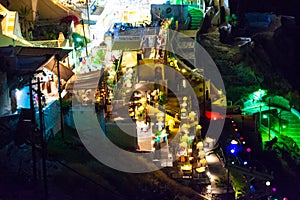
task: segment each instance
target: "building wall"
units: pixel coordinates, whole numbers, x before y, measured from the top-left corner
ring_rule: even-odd
[[[9,91],[7,83],[7,76],[6,72],[1,72],[0,70],[0,116],[11,113],[10,112],[10,104],[9,95]]]

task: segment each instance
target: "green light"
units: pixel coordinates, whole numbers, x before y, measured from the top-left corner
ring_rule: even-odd
[[[286,128],[286,125],[282,125],[282,128]]]
[[[78,43],[79,42],[83,41],[82,38],[77,38],[75,39]]]
[[[259,89],[258,91],[254,92],[251,94],[250,93],[250,97],[251,95],[254,100],[259,100],[264,96],[267,94],[267,90],[265,90]]]
[[[233,165],[236,163],[233,161],[230,163]]]
[[[268,117],[265,113],[262,117],[263,119],[267,119]]]

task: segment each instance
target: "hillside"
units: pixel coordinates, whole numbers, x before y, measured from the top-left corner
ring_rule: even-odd
[[[290,101],[291,105],[294,105],[299,111],[299,92],[300,84],[296,74],[297,66],[297,59],[300,55],[296,47],[300,40],[296,37],[300,29],[291,20],[277,15],[276,23],[280,23],[266,30],[250,34],[251,42],[239,46],[238,38],[235,38],[235,43],[231,44],[224,44],[219,41],[219,32],[216,28],[214,31],[201,35],[197,38],[199,43],[204,47],[214,60],[222,76],[225,86],[227,99],[235,102],[260,88],[269,90],[269,94],[279,95],[284,97]]]

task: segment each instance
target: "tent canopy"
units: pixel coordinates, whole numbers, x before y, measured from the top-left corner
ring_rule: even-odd
[[[60,78],[65,79],[63,80],[68,81],[74,74],[74,72],[70,69],[66,67],[63,63],[59,62],[59,64]],[[44,67],[58,76],[58,70],[57,61],[53,55],[45,64],[41,66],[41,68],[45,68]]]
[[[49,55],[39,56],[41,55],[36,55],[28,56],[21,54],[16,54],[16,48],[11,46],[7,46],[9,47],[0,47],[0,58],[1,62],[0,66],[0,70],[7,72],[9,74],[14,74],[18,76],[20,75],[24,75],[26,73],[33,72],[38,69],[41,65],[47,61],[50,57]]]
[[[65,59],[72,50],[72,49],[54,48],[36,47],[31,47],[15,46],[14,49],[15,55],[18,56],[34,56],[57,55],[59,60],[61,60]]]
[[[50,68],[51,64],[55,63],[54,55],[58,55],[59,58],[65,58],[71,50],[64,50],[60,48],[45,48],[33,47],[9,46],[7,47],[0,47],[0,59],[1,61],[0,66],[0,70],[7,72],[9,82],[12,84],[16,84],[15,79],[19,77],[23,77],[23,82],[18,83],[18,85],[22,85],[23,83],[28,81],[30,75],[35,74],[38,69],[42,66]],[[71,70],[65,67],[64,65],[60,64],[61,73],[61,77],[67,81],[73,74]],[[57,74],[57,70],[56,72],[54,68],[52,71]]]
[[[96,89],[96,88],[98,85],[101,75],[101,70],[95,70],[97,71],[92,71],[87,73],[81,74],[77,74],[72,77],[67,84],[66,89],[67,91],[71,91],[85,89]]]
[[[19,0],[17,1],[10,1],[9,9],[12,10],[19,11],[19,10],[22,6],[31,9],[32,13],[29,18],[29,20],[31,20],[35,21],[38,16],[38,20],[56,20],[58,21],[65,17],[69,15],[74,15],[81,19],[81,11],[75,8],[73,9],[70,8],[65,6],[58,1],[51,0]]]

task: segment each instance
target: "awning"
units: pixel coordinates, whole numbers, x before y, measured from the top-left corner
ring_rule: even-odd
[[[50,56],[49,55],[45,55],[41,56],[39,55],[25,56],[21,54],[20,55],[16,55],[15,51],[15,47],[9,46],[7,47],[0,47],[0,59],[1,61],[0,66],[1,70],[7,72],[8,74],[12,74],[18,76],[18,75],[22,75],[25,73],[33,72],[37,70],[42,64],[49,60]]]
[[[127,40],[129,41],[123,40],[118,40],[120,41],[116,40],[118,41],[114,41],[112,46],[112,50],[137,50],[141,49],[141,40]]]
[[[71,49],[55,48],[37,47],[31,47],[15,46],[14,49],[15,55],[18,56],[37,56],[54,55],[58,55],[58,57],[61,61],[62,60],[68,56],[68,52],[69,53],[73,50]]]
[[[97,71],[92,71],[87,73],[81,74],[77,74],[72,77],[68,82],[66,86],[66,90],[69,91],[85,89],[96,89],[97,86],[99,82],[101,74],[101,70],[95,70]]]
[[[67,50],[59,48],[44,48],[34,47],[8,46],[6,47],[0,47],[0,70],[7,72],[9,84],[15,84],[22,85],[25,83],[27,83],[30,76],[28,75],[33,75],[40,67],[46,65],[44,64],[50,63],[51,59],[53,60],[54,55],[59,55],[59,58],[65,58],[71,50]],[[67,81],[73,74],[64,65],[60,65],[61,73],[61,77]],[[18,77],[23,77],[21,83]],[[54,68],[52,73],[57,73]]]
[[[122,61],[121,66],[136,66],[137,64],[137,51],[124,51],[122,57]]]
[[[63,64],[64,63],[59,62],[59,65],[60,77],[66,81],[68,81],[74,74],[74,72]],[[41,68],[45,68],[52,72],[56,75],[58,76],[57,59],[56,61],[55,56],[52,56],[45,64],[40,67]]]
[[[55,48],[44,48],[36,47],[14,46],[16,47],[10,46],[6,46],[8,47],[0,47],[0,55],[1,61],[0,65],[2,69],[3,68],[5,67],[4,71],[8,72],[13,71],[11,72],[17,73],[27,71],[35,71],[41,66],[49,62],[49,58],[51,60],[56,55],[58,55],[58,58],[61,60],[67,57],[69,52],[73,51],[69,49]],[[70,74],[69,72],[68,75]]]
[[[64,5],[58,1],[52,0],[23,0],[21,1],[10,1],[10,9],[13,10],[19,10],[20,6],[24,6],[32,11],[28,16],[30,20],[35,20],[36,16],[36,14],[38,14],[39,20],[45,20],[49,21],[54,20],[59,20],[69,15],[74,15],[81,19],[82,17],[82,11],[81,11],[75,7],[74,8],[70,8]]]

